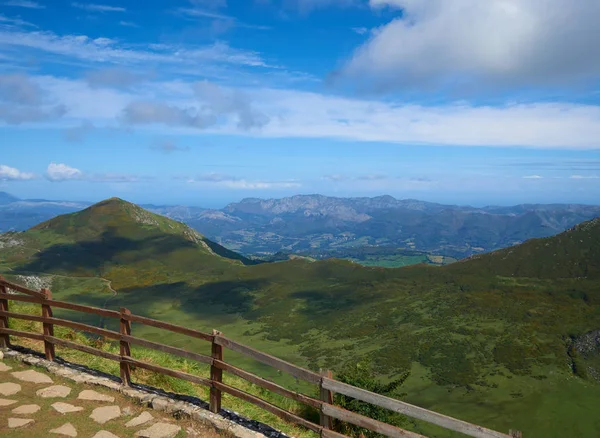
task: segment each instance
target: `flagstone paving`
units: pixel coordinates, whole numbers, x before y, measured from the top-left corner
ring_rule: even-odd
[[[146,437],[151,438],[176,438],[191,437],[218,438],[222,436],[209,426],[182,419],[177,420],[161,412],[153,411],[133,403],[120,393],[103,388],[97,390],[87,389],[85,385],[69,381],[55,375],[51,377],[47,374],[15,360],[0,360],[0,395],[8,398],[0,398],[0,436],[13,438],[47,437],[122,438]]]
[[[30,415],[36,413],[42,408],[38,405],[34,404],[29,404],[27,405],[23,405],[13,409],[12,412],[13,414],[24,415]]]
[[[71,392],[71,388],[63,385],[56,385],[38,390],[36,393],[36,395],[42,398],[64,398],[68,396]]]
[[[72,437],[76,437],[78,434],[74,426],[70,423],[67,423],[62,426],[58,428],[50,430],[49,433],[67,436]]]
[[[75,406],[71,404],[67,403],[59,402],[54,403],[50,406],[60,413],[63,414],[81,411],[85,409],[84,408],[79,406]]]

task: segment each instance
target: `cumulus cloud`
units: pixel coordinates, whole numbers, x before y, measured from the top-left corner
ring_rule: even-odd
[[[371,7],[396,7],[401,13],[398,18],[374,31],[371,39],[357,50],[341,71],[341,77],[348,78],[376,91],[441,89],[473,86],[502,89],[506,87],[566,85],[595,78],[600,74],[600,29],[596,21],[600,13],[600,3],[596,0],[580,0],[576,2],[559,0],[370,0]]]
[[[107,5],[86,3],[74,2],[70,4],[74,7],[92,12],[124,12],[127,10],[123,7],[119,7]]]
[[[200,82],[193,85],[195,96],[198,102],[193,106],[183,107],[155,101],[135,101],[127,105],[123,111],[122,118],[124,122],[131,125],[148,124],[163,124],[171,126],[179,126],[203,129],[216,125],[227,116],[233,116],[236,120],[238,129],[248,130],[254,128],[260,128],[268,123],[269,117],[252,106],[248,98],[243,94],[237,91],[226,90],[214,84],[207,82]]]
[[[226,90],[212,83],[205,81],[195,84],[194,88],[196,93],[199,98],[216,116],[232,114],[237,117],[237,121],[238,128],[246,130],[253,128],[259,128],[265,125],[269,122],[269,117],[265,114],[252,106],[248,97],[239,91],[233,90]]]
[[[213,186],[232,189],[249,190],[276,189],[288,189],[301,187],[301,183],[293,180],[285,181],[275,181],[253,180],[249,180],[228,175],[216,173],[210,173],[208,174],[202,175],[197,178],[188,179],[187,182],[191,184],[208,184]]]
[[[42,122],[52,120],[63,116],[67,110],[65,106],[61,104],[55,105],[47,105],[43,104],[45,92],[33,81],[28,76],[20,74],[6,74],[0,76],[0,120],[10,124],[18,125],[22,123],[33,122]]]
[[[11,103],[29,105],[36,105],[41,103],[42,91],[40,87],[27,76],[22,74],[5,74],[0,76],[0,99]]]
[[[163,124],[171,126],[183,126],[203,129],[216,123],[216,119],[214,115],[205,113],[198,109],[193,107],[183,108],[173,106],[163,102],[149,101],[136,101],[131,103],[124,108],[122,117],[125,123],[132,125],[143,124]]]
[[[33,173],[23,172],[15,168],[4,165],[0,165],[0,181],[17,181],[30,180],[35,178],[35,175]]]
[[[60,182],[70,180],[75,180],[82,179],[83,175],[84,175],[82,171],[76,168],[67,165],[62,163],[57,163],[51,162],[48,167],[46,174],[47,179],[53,182]]]

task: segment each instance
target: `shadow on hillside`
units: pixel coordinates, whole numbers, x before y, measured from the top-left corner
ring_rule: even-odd
[[[163,301],[167,302],[175,299],[179,301],[179,310],[192,314],[197,317],[214,316],[215,307],[222,307],[225,313],[238,313],[245,314],[252,309],[254,301],[254,292],[259,290],[267,284],[266,280],[254,280],[230,280],[207,283],[195,288],[191,287],[186,282],[164,283],[146,287],[123,289],[119,291],[119,303],[124,306],[129,306],[133,309],[140,309]],[[170,321],[176,323],[178,321]]]
[[[64,271],[73,273],[93,271],[97,275],[103,265],[108,262],[124,264],[146,259],[150,259],[161,256],[180,249],[197,247],[194,243],[180,236],[172,235],[159,235],[137,240],[123,237],[118,235],[116,228],[111,227],[97,239],[69,244],[57,244],[47,248],[35,255],[32,261],[20,267],[19,271],[36,272],[49,272]]]

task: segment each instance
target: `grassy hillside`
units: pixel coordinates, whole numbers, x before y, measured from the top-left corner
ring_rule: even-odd
[[[594,410],[600,401],[599,350],[593,334],[600,329],[600,282],[596,274],[600,221],[591,221],[562,234],[443,267],[417,266],[399,269],[369,268],[344,260],[307,261],[302,259],[249,266],[221,256],[185,236],[186,229],[138,222],[139,211],[116,218],[102,205],[93,207],[86,218],[65,216],[21,234],[12,234],[1,238],[0,271],[7,273],[52,272],[56,274],[99,275],[111,283],[116,292],[65,293],[57,284],[52,286],[55,296],[86,304],[116,308],[124,306],[137,313],[204,330],[218,328],[228,336],[300,365],[338,370],[371,357],[371,369],[385,381],[410,372],[409,377],[395,395],[422,406],[503,431],[519,428],[529,437],[597,437],[600,425]],[[150,328],[134,327],[137,335],[206,353],[208,346]],[[252,361],[230,354],[228,359],[250,370],[299,390],[298,383]],[[434,436],[456,436],[420,425],[418,431]],[[114,207],[119,215],[132,207]],[[27,244],[38,245],[39,250],[32,250]]]
[[[530,240],[521,245],[496,251],[489,254],[474,256],[467,260],[454,265],[451,269],[464,272],[478,272],[484,275],[497,275],[536,278],[572,278],[595,279],[600,278],[600,217],[590,221],[587,221],[553,237]]]

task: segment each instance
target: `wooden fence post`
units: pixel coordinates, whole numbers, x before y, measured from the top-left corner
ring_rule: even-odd
[[[121,358],[120,365],[120,376],[123,384],[127,386],[131,386],[131,373],[130,364],[122,359],[131,357],[130,343],[122,339],[122,335],[131,336],[131,321],[125,319],[125,315],[131,315],[131,311],[126,308],[121,308],[120,311],[121,316],[120,323],[120,332],[121,336],[120,343],[120,354]]]
[[[221,409],[221,400],[222,396],[221,391],[211,385],[210,392],[210,411],[217,414]],[[212,359],[222,361],[223,359],[223,348],[215,342],[215,337],[222,333],[213,329],[212,333],[213,337],[212,346]],[[210,377],[211,381],[222,383],[222,369],[216,367],[213,362],[210,371]]]
[[[513,438],[522,438],[523,436],[522,432],[517,430],[510,429],[509,431],[509,435]]]
[[[53,361],[55,360],[55,346],[53,343],[46,339],[46,337],[54,337],[54,327],[52,323],[43,322],[44,347],[46,360]],[[52,309],[50,304],[42,304],[42,316],[44,319],[53,317]],[[48,301],[52,300],[52,292],[48,289],[44,288],[40,290],[45,296],[45,300]]]
[[[7,287],[2,285],[0,288],[0,311],[8,312],[8,300],[1,295],[7,295],[8,291]],[[10,336],[7,334],[0,334],[0,348],[8,348],[10,345]],[[8,320],[8,316],[0,316],[0,328],[9,328]],[[4,277],[0,276],[0,280],[4,280]]]
[[[331,370],[323,371],[322,369],[320,373],[322,376],[319,386],[320,392],[320,398],[323,402],[328,404],[333,405],[333,393],[329,390],[323,388],[323,378],[325,377],[330,379],[334,378]],[[323,428],[331,430],[333,426],[331,417],[324,414],[321,409],[320,416],[320,424]]]

